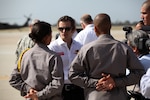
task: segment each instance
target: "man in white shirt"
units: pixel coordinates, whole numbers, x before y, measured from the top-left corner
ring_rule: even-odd
[[[97,39],[97,37],[94,30],[94,26],[92,17],[88,14],[84,14],[81,18],[81,21],[80,22],[83,29],[83,30],[78,33],[74,39],[83,45],[84,45],[92,41]]]
[[[63,100],[84,100],[84,94],[83,89],[77,86],[72,84],[69,80],[68,77],[69,67],[72,61],[75,57],[80,49],[82,45],[74,40],[72,39],[72,35],[73,35],[76,29],[75,26],[75,20],[72,18],[68,16],[63,16],[58,20],[57,25],[59,32],[59,37],[48,45],[49,49],[54,51],[60,55],[62,59],[63,63],[64,75],[65,80],[64,78],[64,86],[62,94],[63,96]]]

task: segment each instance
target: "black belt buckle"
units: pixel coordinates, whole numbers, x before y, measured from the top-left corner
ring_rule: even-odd
[[[66,91],[70,91],[71,89],[71,85],[67,84],[65,84],[65,89]]]

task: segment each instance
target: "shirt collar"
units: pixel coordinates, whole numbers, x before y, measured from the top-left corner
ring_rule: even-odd
[[[94,24],[90,24],[86,26],[86,28],[93,27],[94,27]]]
[[[60,35],[57,40],[59,45],[67,44],[61,39]]]
[[[44,48],[45,50],[49,50],[49,47],[48,49],[47,45],[40,43],[36,43],[35,46],[36,47]]]
[[[63,41],[61,37],[59,36],[57,40],[59,45],[63,45],[67,44],[67,43]],[[74,41],[76,40],[72,39],[72,43],[76,42]]]

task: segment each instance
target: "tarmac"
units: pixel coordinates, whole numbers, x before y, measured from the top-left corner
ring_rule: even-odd
[[[18,29],[4,30],[0,30],[0,100],[25,100],[24,98],[20,96],[20,92],[9,85],[9,81],[10,75],[14,67],[16,56],[15,58],[15,53],[17,42],[20,38],[26,34],[28,34],[28,28],[23,28],[25,29]],[[119,40],[121,40],[125,39],[124,37],[124,33],[121,29],[119,30],[114,30],[111,32],[114,37],[115,38]],[[56,33],[59,33],[55,31],[53,34],[53,38],[52,40],[56,39],[55,38]]]

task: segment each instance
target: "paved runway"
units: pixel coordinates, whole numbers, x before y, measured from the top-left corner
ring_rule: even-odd
[[[24,98],[20,96],[19,91],[18,91],[10,86],[8,80],[9,82],[9,78],[11,71],[12,71],[15,60],[15,54],[16,44],[19,38],[24,34],[23,31],[15,30],[8,30],[6,31],[0,31],[0,100],[24,100]]]
[[[9,77],[12,71],[15,61],[15,54],[16,44],[17,42],[23,35],[28,34],[28,29],[21,29],[19,30],[0,30],[0,100],[25,100],[24,98],[20,96],[20,92],[10,86],[8,80],[9,82]],[[112,31],[112,34],[115,38],[119,40],[123,40],[124,38],[124,32],[121,30],[114,30],[116,31]],[[54,41],[55,35],[57,33],[56,31],[53,35],[54,38],[53,39]]]

